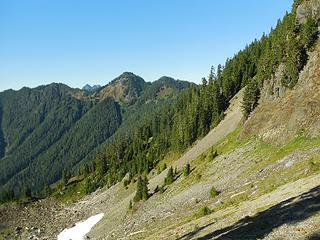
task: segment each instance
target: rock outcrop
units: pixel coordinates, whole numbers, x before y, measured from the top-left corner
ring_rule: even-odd
[[[319,135],[320,129],[320,45],[319,41],[314,51],[310,55],[308,63],[300,74],[299,81],[293,90],[287,90],[283,97],[278,98],[276,101],[262,101],[245,124],[241,134],[242,138],[251,135],[255,135],[261,138],[265,141],[280,144],[297,135],[302,133],[309,137],[314,137]]]
[[[297,12],[296,10],[297,15],[296,17],[298,22],[301,24],[301,23],[305,23],[306,19],[311,16],[313,18],[316,20],[319,20],[320,18],[320,1],[318,0],[307,0],[309,1],[305,1],[297,7]]]

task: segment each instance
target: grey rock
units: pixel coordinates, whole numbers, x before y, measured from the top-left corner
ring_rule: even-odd
[[[306,19],[309,17],[311,17],[315,19],[316,20],[320,18],[320,1],[318,0],[308,0],[310,1],[305,1],[305,2],[298,6],[296,13],[297,13],[296,18],[299,23],[305,23]]]

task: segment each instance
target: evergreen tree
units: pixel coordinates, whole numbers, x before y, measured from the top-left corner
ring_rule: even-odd
[[[190,165],[191,164],[187,163],[184,168],[183,173],[183,174],[185,177],[189,176],[190,172]]]
[[[169,185],[173,183],[174,181],[174,172],[172,167],[171,166],[168,170],[167,177],[166,175],[165,181],[165,185]]]
[[[93,192],[97,189],[97,184],[96,186],[95,181],[89,178],[87,178],[84,183],[84,192],[87,194],[89,194]]]
[[[65,185],[68,183],[68,179],[69,180],[71,175],[69,171],[65,169],[64,168],[62,175],[62,180],[64,185]]]
[[[298,80],[300,71],[302,70],[307,61],[307,55],[305,50],[298,40],[294,38],[293,38],[288,42],[287,46],[287,50],[286,67],[282,80],[282,83],[286,86],[290,88],[293,88],[296,84]]]
[[[146,201],[149,197],[148,188],[148,180],[146,176],[145,176],[144,180],[142,182],[142,200]]]
[[[302,38],[303,42],[307,49],[308,50],[312,49],[312,48],[318,37],[318,27],[316,22],[312,17],[308,17],[305,24],[303,25]]]
[[[31,199],[31,191],[30,187],[26,186],[26,188],[25,186],[23,190],[22,193],[23,191],[22,196],[29,199],[30,197]]]
[[[148,188],[148,181],[146,176],[143,180],[140,175],[137,181],[137,188],[136,193],[133,200],[135,201],[133,202],[137,202],[141,200],[142,200],[146,201],[149,197]]]
[[[137,188],[136,193],[133,200],[135,201],[133,202],[137,202],[140,201],[142,198],[142,180],[141,176],[139,176],[137,182]]]
[[[15,199],[15,197],[14,190],[11,188],[9,188],[5,190],[1,193],[3,194],[2,199],[3,202],[11,201]]]
[[[256,81],[252,80],[248,83],[248,84],[244,92],[243,101],[242,105],[243,111],[245,117],[246,119],[249,115],[255,108],[258,104],[258,101],[260,97],[260,90]]]
[[[98,153],[96,159],[96,170],[98,174],[101,177],[102,176],[106,173],[107,169],[107,165],[105,157],[100,153]]]
[[[47,197],[51,194],[51,189],[49,185],[47,183],[44,188],[43,192],[46,198]]]

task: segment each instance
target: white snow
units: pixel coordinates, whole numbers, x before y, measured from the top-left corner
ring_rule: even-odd
[[[104,215],[105,214],[102,213],[92,216],[86,220],[81,222],[75,223],[77,224],[73,227],[68,229],[64,229],[58,236],[57,239],[60,240],[83,240],[86,234],[90,231],[92,227],[102,219]]]

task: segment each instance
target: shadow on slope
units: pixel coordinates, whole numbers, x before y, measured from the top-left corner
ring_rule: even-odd
[[[202,237],[198,238],[202,240],[209,239],[223,239],[227,240],[234,239],[255,239],[262,238],[268,234],[274,229],[284,224],[290,224],[299,222],[310,217],[320,211],[320,186],[318,186],[305,193],[282,202],[252,217],[245,217],[234,224],[225,228],[214,231]],[[214,223],[209,223],[177,239],[182,240],[190,239],[200,232]],[[317,236],[311,236],[311,239],[318,239]]]
[[[320,231],[314,234],[312,234],[312,235],[307,237],[307,240],[319,240],[320,238]]]

